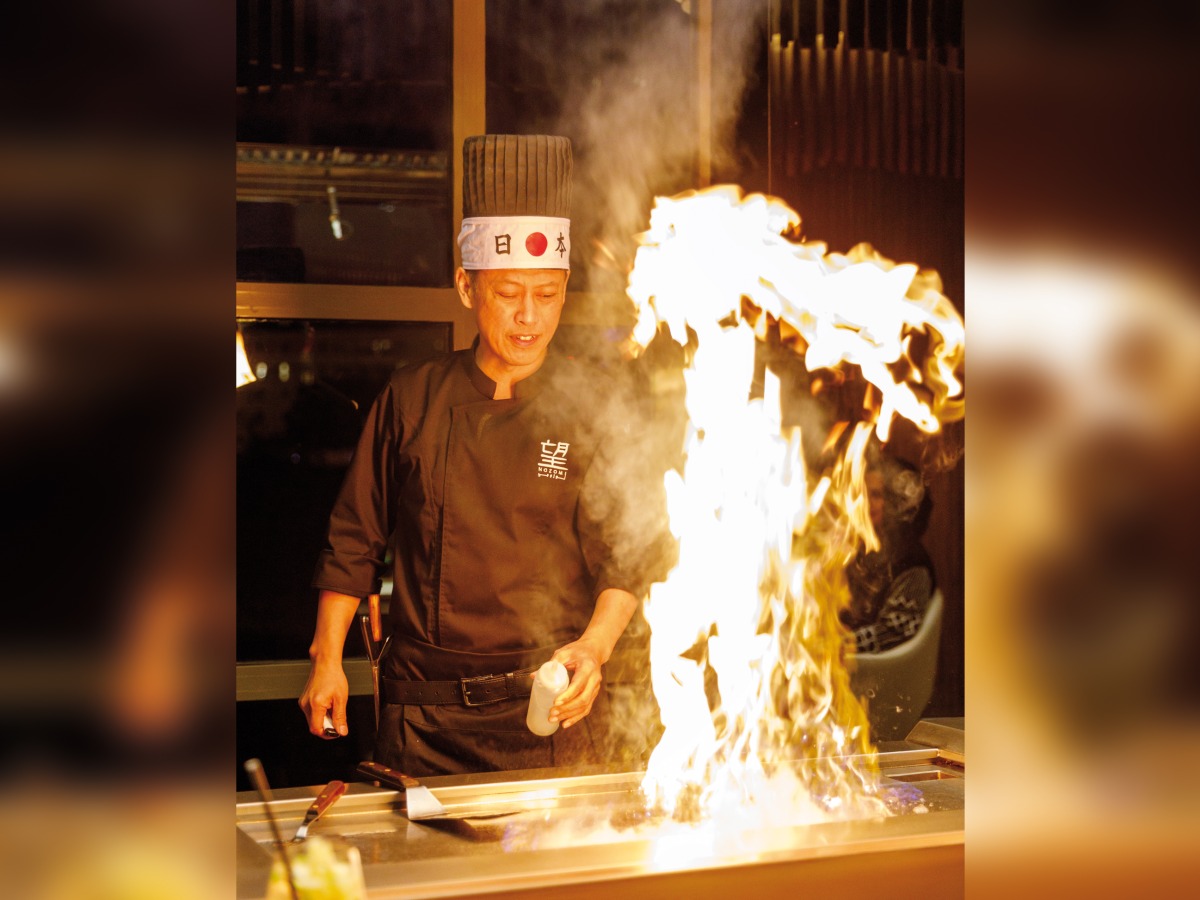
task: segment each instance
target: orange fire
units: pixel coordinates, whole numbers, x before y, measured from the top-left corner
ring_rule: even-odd
[[[651,806],[686,821],[754,805],[767,820],[783,809],[791,822],[881,814],[878,768],[863,709],[850,688],[844,661],[849,635],[837,616],[849,598],[843,571],[860,547],[879,548],[868,512],[863,474],[872,430],[884,442],[897,415],[930,433],[962,415],[963,323],[941,290],[936,274],[893,263],[862,243],[846,254],[827,254],[825,244],[793,242],[800,217],[782,201],[724,186],[657,200],[629,277],[628,292],[639,313],[633,341],[643,349],[663,325],[675,341],[695,346],[684,374],[689,425],[684,470],[666,473],[670,526],[679,543],[679,563],[664,582],[655,585],[644,609],[651,629],[652,682],[665,730],[646,768],[643,790]],[[839,454],[826,471],[808,471],[798,429],[782,427],[780,380],[767,369],[763,398],[749,401],[757,343],[775,327],[811,371],[856,368],[870,385],[864,421],[837,424],[825,442]]]

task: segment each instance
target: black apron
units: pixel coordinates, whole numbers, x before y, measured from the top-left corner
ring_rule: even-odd
[[[607,699],[603,686],[590,714],[570,728],[561,728],[548,737],[535,735],[526,728],[527,696],[473,706],[462,704],[418,704],[382,703],[374,759],[400,771],[417,776],[598,764],[610,758]],[[500,674],[539,664],[549,658],[557,646],[497,654],[458,653],[410,641],[394,642],[395,654],[426,674],[428,681],[454,680],[456,672],[489,670],[480,674]]]

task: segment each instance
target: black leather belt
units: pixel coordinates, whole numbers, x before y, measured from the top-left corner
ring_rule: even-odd
[[[529,697],[532,685],[531,674],[537,671],[537,665],[507,673],[443,681],[407,681],[385,677],[381,679],[384,698],[388,703],[418,705],[441,704],[460,704],[468,706],[479,706],[507,699]]]

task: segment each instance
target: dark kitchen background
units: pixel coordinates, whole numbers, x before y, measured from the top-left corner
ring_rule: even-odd
[[[632,318],[623,291],[636,232],[645,227],[653,196],[724,182],[780,196],[802,215],[804,236],[841,252],[864,240],[892,259],[939,271],[946,295],[963,311],[963,53],[962,2],[927,0],[726,3],[616,0],[497,0],[477,5],[428,0],[353,3],[238,0],[236,44],[237,324],[255,380],[237,391],[237,759],[261,758],[274,786],[306,785],[352,776],[356,762],[369,757],[374,718],[361,636],[353,627],[346,650],[352,689],[349,738],[326,742],[309,736],[296,702],[306,675],[317,598],[308,583],[333,499],[367,406],[396,364],[469,344],[474,332],[451,287],[460,206],[459,155],[463,137],[479,132],[551,132],[570,136],[575,150],[574,269],[556,349],[616,367]],[[963,476],[952,439],[948,456],[930,476],[934,510],[925,539],[946,602],[936,683],[927,716],[963,715]],[[618,688],[644,686],[635,627],[608,678]],[[895,443],[913,458],[928,452],[900,430]],[[670,397],[662,397],[662,423],[671,427]],[[239,791],[250,787],[239,768]]]

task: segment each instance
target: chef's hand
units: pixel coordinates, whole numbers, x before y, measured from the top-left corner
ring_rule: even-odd
[[[560,721],[563,728],[569,728],[589,714],[602,686],[602,665],[608,661],[615,645],[628,623],[639,602],[633,595],[617,588],[606,588],[597,597],[591,620],[579,639],[558,649],[551,658],[563,664],[571,674],[571,682],[567,689],[556,698],[549,715],[550,722]]]
[[[299,699],[299,704],[305,715],[311,733],[324,739],[331,739],[348,734],[346,710],[348,695],[348,681],[341,665],[324,664],[319,661],[313,664],[305,688]],[[325,734],[324,719],[327,713],[330,717],[337,735]]]
[[[317,622],[309,654],[312,665],[306,685],[298,703],[305,714],[311,734],[327,739],[348,734],[346,711],[348,695],[348,683],[342,665],[343,648],[349,628],[357,612],[361,600],[357,597],[322,589],[318,602]],[[330,714],[336,735],[325,735],[324,716]]]
[[[602,683],[602,664],[607,655],[604,648],[585,636],[561,648],[554,653],[552,659],[564,665],[571,674],[570,684],[555,700],[549,714],[550,722],[560,721],[563,728],[569,728],[589,714],[600,691]]]

